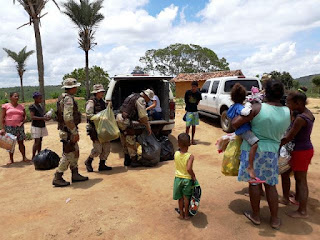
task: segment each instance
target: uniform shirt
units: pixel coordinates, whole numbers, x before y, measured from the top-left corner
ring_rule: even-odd
[[[8,126],[16,127],[20,125],[24,120],[24,111],[25,109],[23,105],[19,104],[15,107],[10,103],[7,103],[2,105],[2,110],[3,108],[6,112],[5,119],[5,125]]]
[[[93,115],[94,117],[94,101],[92,100],[88,100],[86,106],[86,111],[87,119],[90,119]]]
[[[136,102],[136,107],[138,115],[138,118],[141,119],[146,118],[148,117],[146,109],[146,103],[143,97],[139,97]]]
[[[73,135],[79,134],[78,133],[78,131],[74,122],[73,114],[74,100],[73,96],[69,94],[65,93],[64,92],[64,96],[65,96],[63,100],[64,107],[63,112],[63,118],[66,126]]]
[[[188,173],[187,168],[187,163],[191,155],[191,153],[181,153],[180,151],[176,151],[174,156],[175,168],[175,176],[179,178],[190,179],[192,179],[191,175]]]

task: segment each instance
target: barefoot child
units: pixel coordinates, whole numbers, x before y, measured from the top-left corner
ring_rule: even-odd
[[[194,156],[190,153],[188,153],[188,149],[190,145],[190,136],[185,133],[181,133],[178,137],[178,142],[179,150],[175,154],[174,158],[175,164],[175,175],[173,193],[173,199],[178,201],[179,210],[180,214],[179,219],[189,219],[189,204],[190,198],[192,194],[192,187],[193,183],[196,179],[195,175],[193,171],[193,166]]]
[[[249,161],[248,172],[250,176],[253,180],[249,182],[255,183],[256,178],[253,165],[254,160],[255,156],[258,146],[258,142],[259,140],[251,130],[250,122],[245,124],[236,129],[235,134],[241,136],[243,140],[245,140],[249,143],[251,147],[249,155]],[[245,108],[243,104],[246,98],[246,90],[240,83],[236,83],[232,88],[231,93],[231,98],[234,103],[229,109],[227,113],[228,118],[232,119],[231,120],[240,115],[245,116],[249,115],[251,111],[243,111],[247,109],[248,108]]]
[[[311,112],[306,106],[307,102],[307,97],[305,93],[308,90],[305,88],[300,88],[298,91],[290,92],[287,98],[287,105],[291,111],[297,111],[298,113],[294,121],[290,130],[281,141],[281,146],[293,140],[295,144],[291,156],[290,164],[293,171],[296,182],[296,199],[299,203],[298,210],[288,214],[290,217],[297,218],[308,218],[307,209],[307,203],[309,191],[308,190],[307,179],[307,175],[308,167],[311,162],[314,152],[313,146],[311,142],[310,136],[312,131],[315,118]],[[287,192],[283,194],[288,197],[290,188],[286,188]]]

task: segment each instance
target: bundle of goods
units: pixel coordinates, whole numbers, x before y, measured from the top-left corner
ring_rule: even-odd
[[[228,134],[223,136],[219,139],[217,141],[215,145],[217,146],[217,149],[219,153],[221,153],[225,151],[230,141],[235,139],[235,133],[230,133],[232,134]]]
[[[13,135],[9,133],[4,134],[6,135],[0,135],[0,147],[5,149],[12,153],[13,153],[15,149],[15,145],[17,140],[16,136]]]

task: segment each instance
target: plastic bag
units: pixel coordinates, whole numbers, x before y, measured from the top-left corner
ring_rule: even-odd
[[[41,151],[34,157],[33,162],[36,170],[48,170],[56,168],[59,164],[60,158],[56,153],[48,149],[45,149]]]
[[[104,110],[91,117],[91,120],[94,122],[98,136],[99,142],[102,143],[108,142],[116,139],[120,137],[120,132],[114,116],[114,114],[111,108],[110,104],[108,104],[107,108]]]
[[[240,157],[241,151],[240,149],[242,141],[242,138],[238,136],[235,136],[235,139],[231,140],[228,145],[224,153],[222,165],[222,173],[226,176],[237,176],[238,174],[239,167],[240,163]]]
[[[147,131],[144,131],[142,134],[137,137],[137,139],[139,143],[142,147],[142,158],[138,161],[144,166],[150,166],[148,167],[155,166],[160,161],[161,145],[156,138],[153,133],[149,136]]]
[[[162,136],[159,140],[159,141],[161,145],[160,161],[164,161],[173,160],[174,158],[174,147],[173,145],[167,136]]]
[[[192,195],[190,199],[189,209],[189,213],[191,216],[195,216],[197,214],[200,204],[200,200],[202,192],[201,188],[197,180],[194,183],[193,188]]]
[[[17,137],[9,133],[4,134],[6,135],[0,135],[0,147],[5,149],[11,153],[13,153],[15,149],[15,145],[17,140]]]
[[[294,147],[294,143],[290,142],[280,148],[279,154],[278,165],[279,170],[279,174],[280,176],[283,172],[284,173],[290,169],[290,166],[289,162],[291,158],[291,151],[292,151]]]
[[[235,139],[235,133],[230,133],[232,134],[228,134],[223,136],[219,139],[217,141],[215,145],[217,146],[218,153],[221,153],[225,151],[227,147],[227,146],[230,141],[231,140]]]

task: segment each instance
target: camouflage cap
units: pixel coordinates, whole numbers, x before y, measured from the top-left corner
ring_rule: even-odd
[[[148,90],[144,90],[143,93],[151,100],[152,100],[154,96],[154,92],[150,89],[146,89]]]
[[[64,80],[63,83],[62,89],[68,89],[81,86],[81,83],[78,83],[76,79],[72,78],[68,78]]]
[[[106,92],[102,84],[97,84],[93,86],[93,91],[90,93],[94,94],[100,92]]]

